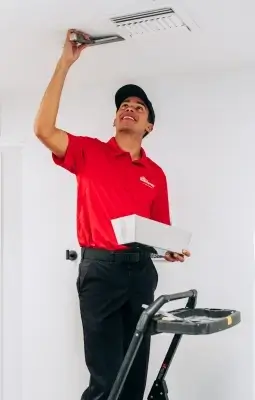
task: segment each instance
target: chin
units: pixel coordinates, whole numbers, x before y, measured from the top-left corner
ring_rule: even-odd
[[[139,136],[139,135],[134,129],[128,128],[121,128],[117,131],[121,134],[131,135],[135,136]]]
[[[122,130],[134,130],[136,127],[135,123],[131,122],[132,121],[126,122],[126,121],[124,122],[123,120],[123,122],[119,124],[119,129]]]
[[[129,134],[134,132],[134,128],[133,130],[132,127],[128,126],[121,126],[116,130],[119,130],[117,131],[121,133],[125,133]]]

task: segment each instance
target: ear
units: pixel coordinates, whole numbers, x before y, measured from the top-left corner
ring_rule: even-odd
[[[114,119],[113,123],[113,127],[115,127],[116,123],[116,119]]]
[[[148,124],[146,130],[149,134],[153,129],[153,124],[149,123]]]

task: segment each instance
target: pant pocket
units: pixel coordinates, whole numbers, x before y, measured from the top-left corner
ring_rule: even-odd
[[[82,289],[86,278],[88,273],[89,269],[90,262],[84,261],[82,261],[79,265],[78,272],[78,276],[76,281],[76,285],[78,293],[80,293]]]
[[[155,291],[158,285],[158,279],[159,279],[157,270],[153,262],[154,261],[151,261],[152,265],[153,283],[154,281],[154,289]]]

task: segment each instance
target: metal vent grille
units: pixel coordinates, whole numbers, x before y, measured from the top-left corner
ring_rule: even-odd
[[[178,16],[172,8],[165,8],[143,12],[117,17],[111,18],[111,22],[113,22],[117,28],[121,30],[123,34],[126,33],[131,37],[139,35],[150,34],[159,32],[163,32],[169,30],[184,27],[191,31],[189,26]]]

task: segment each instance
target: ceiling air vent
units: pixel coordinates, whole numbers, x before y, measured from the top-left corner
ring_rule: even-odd
[[[139,36],[141,35],[154,33],[167,31],[172,29],[181,28],[186,28],[191,31],[190,27],[178,16],[172,8],[161,8],[163,9],[152,10],[144,12],[111,18],[111,22],[113,22],[118,29],[124,34],[125,32],[130,37]]]

